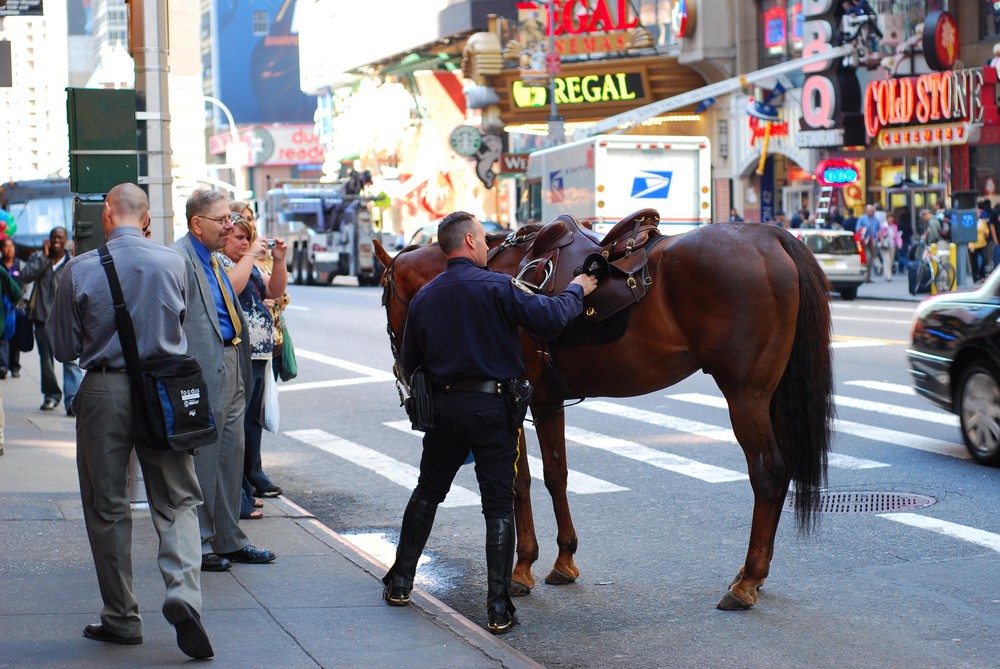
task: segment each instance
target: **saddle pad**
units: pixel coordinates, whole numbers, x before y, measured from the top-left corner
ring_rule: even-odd
[[[633,304],[608,318],[596,323],[587,319],[582,315],[574,319],[556,339],[549,343],[553,346],[566,346],[609,343],[615,341],[623,336],[627,330]]]

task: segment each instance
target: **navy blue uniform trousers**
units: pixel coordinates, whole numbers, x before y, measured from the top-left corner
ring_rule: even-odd
[[[475,469],[480,488],[484,516],[488,519],[506,518],[513,509],[513,486],[518,444],[518,432],[512,427],[505,398],[495,394],[471,392],[434,393],[436,426],[425,433],[416,495],[421,499],[434,505],[443,502],[459,469],[463,465],[471,449],[475,460]]]

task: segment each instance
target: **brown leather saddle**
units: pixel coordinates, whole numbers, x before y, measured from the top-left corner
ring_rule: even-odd
[[[647,269],[648,249],[660,239],[658,211],[651,209],[643,209],[623,218],[602,239],[570,215],[563,214],[541,228],[519,265],[515,280],[534,291],[546,295],[558,295],[583,269],[590,254],[598,254],[606,258],[609,269],[608,276],[601,279],[595,291],[584,300],[584,318],[596,324],[643,299],[651,282]]]

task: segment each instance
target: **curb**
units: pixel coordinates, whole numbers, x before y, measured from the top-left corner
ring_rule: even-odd
[[[504,667],[526,667],[532,669],[544,669],[544,666],[515,649],[422,589],[414,587],[409,608],[417,610],[437,625],[447,630]],[[268,500],[277,506],[303,528],[356,566],[368,573],[381,585],[381,573],[387,571],[388,567],[344,538],[336,532],[325,525],[310,512],[284,496]]]

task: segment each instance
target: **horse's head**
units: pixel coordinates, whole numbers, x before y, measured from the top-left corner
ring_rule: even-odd
[[[420,288],[444,270],[447,264],[447,258],[438,245],[412,246],[405,248],[393,257],[388,254],[377,238],[373,243],[375,255],[385,268],[379,283],[383,288],[382,303],[386,310],[387,318],[387,330],[394,359],[394,373],[399,381],[408,386],[398,365],[399,357],[399,350],[409,304]]]

